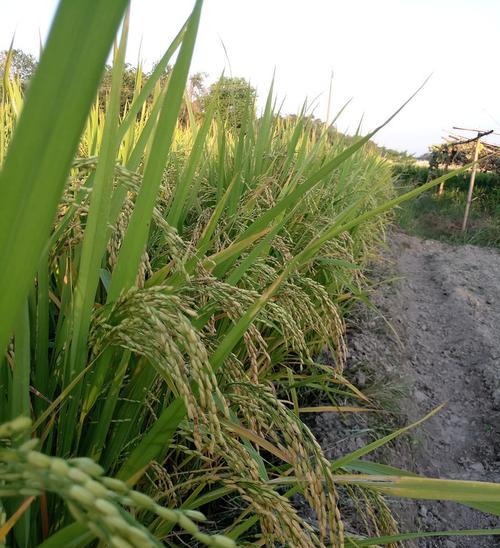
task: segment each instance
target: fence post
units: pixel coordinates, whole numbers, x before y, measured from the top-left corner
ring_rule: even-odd
[[[480,141],[480,132],[478,135],[476,142],[474,156],[474,164],[472,170],[469,186],[465,211],[462,226],[462,232],[466,232],[467,225],[473,193],[477,168],[477,162],[479,153]]]
[[[442,181],[439,186],[438,195],[438,196],[442,196],[444,194],[445,186],[445,181]],[[444,173],[446,174],[448,171],[448,164],[445,164],[445,168]]]

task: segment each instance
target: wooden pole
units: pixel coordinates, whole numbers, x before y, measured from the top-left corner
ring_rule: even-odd
[[[469,186],[466,206],[462,226],[462,232],[466,232],[467,225],[473,193],[474,187],[477,168],[477,162],[479,153],[480,141],[480,133],[478,133],[477,139],[475,147],[474,158],[474,164],[472,170]]]
[[[442,196],[444,194],[445,186],[445,181],[442,181],[439,186],[438,195],[438,196]],[[445,175],[448,171],[448,165],[446,165],[445,168]]]

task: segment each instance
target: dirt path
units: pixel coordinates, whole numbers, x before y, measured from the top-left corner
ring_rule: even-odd
[[[406,395],[400,395],[402,422],[415,420],[441,403],[447,402],[445,409],[429,420],[410,440],[383,454],[385,462],[433,477],[486,480],[500,482],[500,253],[494,250],[470,246],[452,246],[435,241],[427,241],[397,233],[390,237],[385,264],[377,269],[382,280],[394,276],[401,278],[387,286],[382,286],[372,298],[381,313],[362,311],[350,336],[351,352],[348,363],[353,375],[366,389],[389,399],[401,383],[406,386]],[[500,519],[454,503],[393,501],[393,507],[400,516],[402,530],[432,530],[500,527]],[[335,428],[352,427],[333,415],[317,417],[314,429],[330,456],[342,454],[358,447],[374,438],[352,434],[340,445]],[[500,537],[464,538],[455,537],[446,539],[419,540],[418,547],[474,548],[500,546]],[[358,428],[361,432],[372,427],[368,417]],[[391,323],[397,335],[388,328],[383,316]]]

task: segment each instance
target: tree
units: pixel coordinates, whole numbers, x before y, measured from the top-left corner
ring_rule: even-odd
[[[202,110],[202,103],[203,97],[206,93],[205,83],[206,73],[198,72],[190,76],[189,79],[186,91],[186,97],[181,106],[179,113],[179,120],[182,126],[186,127],[188,123],[189,117],[186,100],[190,102],[193,113],[194,113],[198,118]]]
[[[18,77],[24,87],[30,81],[37,67],[38,63],[34,56],[19,49],[13,49],[11,52],[10,76]],[[6,62],[9,51],[5,50],[0,52],[0,77],[3,79]]]
[[[126,62],[124,69],[122,83],[120,107],[121,113],[125,112],[126,105],[130,105],[133,99],[136,80],[137,78],[137,68]],[[99,104],[101,109],[105,109],[106,102],[111,88],[112,76],[112,67],[106,64],[99,89]],[[144,73],[142,78],[147,79],[147,77]]]
[[[203,72],[197,72],[189,77],[188,91],[190,98],[192,102],[198,101],[205,93],[206,95],[205,80],[207,74]]]
[[[256,89],[251,86],[244,78],[236,77],[221,77],[219,81],[211,85],[208,92],[200,98],[202,109],[205,110],[213,99],[216,101],[216,112],[221,119],[231,128],[236,128],[240,127],[249,109],[254,113],[254,107],[256,96]]]

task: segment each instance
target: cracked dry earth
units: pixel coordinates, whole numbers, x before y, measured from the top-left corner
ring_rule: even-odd
[[[399,425],[415,421],[440,404],[446,403],[445,408],[404,439],[374,456],[376,460],[431,477],[500,482],[500,253],[496,250],[467,245],[455,246],[431,240],[423,240],[397,232],[390,235],[380,264],[375,265],[375,275],[381,281],[396,277],[390,284],[381,283],[371,299],[379,311],[364,309],[355,314],[354,324],[348,336],[350,353],[346,370],[368,394],[391,401],[391,389],[399,394]],[[470,529],[500,527],[500,519],[452,502],[430,501],[406,501],[394,499],[389,502],[399,518],[401,531],[423,530]],[[329,457],[334,458],[359,447],[386,433],[378,417],[346,418],[324,413],[316,417],[312,428]],[[422,547],[469,548],[500,547],[500,537],[455,537],[423,538],[406,545]]]

